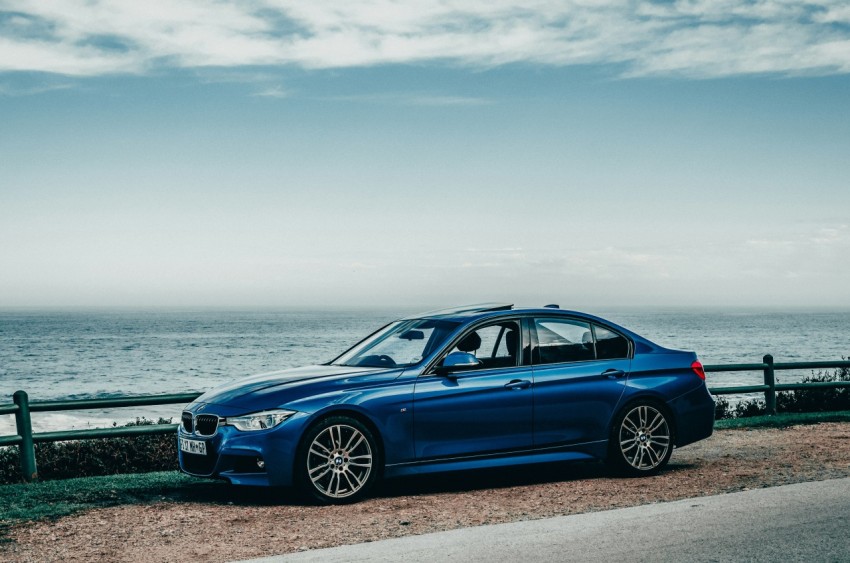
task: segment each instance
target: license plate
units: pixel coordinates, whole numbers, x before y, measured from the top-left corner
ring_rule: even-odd
[[[193,454],[202,455],[206,455],[206,442],[202,441],[186,439],[187,438],[180,438],[179,441],[180,450],[184,452]]]

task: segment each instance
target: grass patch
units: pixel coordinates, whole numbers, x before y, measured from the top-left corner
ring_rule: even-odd
[[[60,517],[80,510],[122,504],[135,504],[185,496],[191,488],[209,483],[173,471],[138,474],[129,474],[44,481],[30,484],[13,484],[0,486],[0,520],[6,524],[18,521]]]
[[[823,422],[850,422],[850,411],[839,411],[837,412],[782,413],[772,416],[765,415],[715,420],[715,429],[727,429],[757,427],[784,427],[801,424],[815,424]]]
[[[256,505],[270,505],[292,502],[295,497],[292,492],[284,489],[257,487],[234,487],[223,481],[195,478],[176,471],[165,471],[134,474],[126,474],[41,481],[37,483],[0,485],[0,541],[4,541],[9,526],[22,522],[43,519],[54,519],[82,511],[111,506],[144,504],[156,502],[195,502],[215,504]]]

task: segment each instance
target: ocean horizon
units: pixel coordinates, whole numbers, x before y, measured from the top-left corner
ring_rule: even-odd
[[[0,308],[0,404],[10,403],[12,394],[22,388],[32,401],[107,397],[203,391],[233,379],[259,373],[329,361],[375,329],[394,319],[423,310],[419,308],[202,308],[180,307],[134,308]],[[704,364],[760,362],[764,354],[772,354],[777,361],[828,361],[850,356],[850,309],[805,308],[759,308],[613,307],[581,309],[613,321],[666,347],[696,351]],[[178,418],[183,405],[33,414],[35,431],[99,427],[141,418]],[[761,373],[709,373],[709,386],[745,385],[761,382]],[[776,373],[780,382],[798,381],[812,370]],[[0,435],[14,434],[14,418],[0,415]]]

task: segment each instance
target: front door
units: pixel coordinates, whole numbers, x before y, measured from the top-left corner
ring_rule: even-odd
[[[417,459],[422,460],[486,454],[531,448],[533,441],[532,419],[533,415],[531,367],[521,362],[522,339],[519,320],[512,319],[495,322],[475,328],[458,339],[445,353],[463,352],[475,355],[480,362],[479,367],[444,375],[429,373],[421,375],[416,382],[414,394],[414,439]]]

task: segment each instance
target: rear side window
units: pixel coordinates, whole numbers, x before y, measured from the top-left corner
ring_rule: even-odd
[[[629,342],[625,337],[609,330],[598,325],[594,325],[594,330],[596,338],[596,350],[598,359],[623,359],[629,357]]]
[[[543,364],[591,360],[595,358],[593,338],[590,325],[580,321],[569,319],[535,319],[535,325],[537,336],[538,344],[535,350],[534,364]]]

